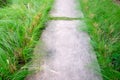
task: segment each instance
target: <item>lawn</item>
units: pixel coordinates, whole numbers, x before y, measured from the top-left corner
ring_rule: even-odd
[[[45,24],[48,19],[48,13],[51,8],[53,1],[54,0],[7,0],[0,0],[0,38],[0,80],[24,80],[25,77],[30,73],[27,67],[26,67],[31,60],[33,55],[33,50],[36,44],[39,39],[43,29],[45,28]]]

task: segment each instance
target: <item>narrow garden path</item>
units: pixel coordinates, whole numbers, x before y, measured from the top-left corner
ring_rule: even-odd
[[[43,67],[43,72],[41,73],[39,78],[33,79],[34,80],[102,80],[100,73],[99,66],[97,62],[96,56],[92,50],[92,49],[89,42],[90,40],[89,36],[84,32],[81,30],[79,29],[85,27],[84,21],[78,19],[83,18],[82,12],[81,12],[78,10],[77,9],[78,2],[75,2],[78,0],[56,0],[52,10],[50,14],[53,18],[48,22],[47,27],[43,33],[42,38],[41,38],[43,41],[46,47],[46,51],[48,52]]]

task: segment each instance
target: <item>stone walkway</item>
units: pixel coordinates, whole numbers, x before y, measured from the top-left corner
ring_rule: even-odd
[[[46,48],[47,55],[45,59],[43,66],[42,64],[43,72],[41,73],[39,73],[34,76],[35,77],[28,80],[102,80],[101,76],[100,75],[100,71],[99,66],[97,62],[96,56],[92,50],[92,49],[89,43],[90,39],[88,35],[84,32],[81,30],[78,29],[86,27],[83,20],[78,20],[75,18],[83,18],[83,14],[77,8],[78,4],[77,0],[56,0],[52,10],[50,14],[50,16],[54,17],[58,17],[58,19],[57,20],[53,18],[53,19],[49,21],[45,30],[43,33],[42,38],[41,38],[45,45],[45,50]],[[66,18],[62,20],[65,16]],[[72,20],[68,20],[71,18],[72,18]],[[60,17],[60,21],[59,19]]]

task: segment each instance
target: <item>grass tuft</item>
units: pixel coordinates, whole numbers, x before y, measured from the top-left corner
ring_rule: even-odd
[[[91,42],[96,52],[101,69],[102,75],[103,73],[104,80],[120,80],[120,48],[120,16],[120,5],[117,4],[113,1],[115,0],[80,0],[82,10],[84,14],[87,25],[88,26],[86,30],[89,34],[91,38]]]
[[[54,0],[9,0],[10,2],[11,3],[5,6],[4,3],[1,3],[1,1],[5,1],[4,2],[7,0],[0,0],[0,5],[3,4],[4,6],[0,8],[0,46],[0,80],[23,80],[29,72],[27,67],[23,67],[25,66],[30,62],[33,55],[33,50],[37,41],[38,41],[43,29],[44,29],[45,22],[48,20],[48,13],[51,8],[53,1]]]

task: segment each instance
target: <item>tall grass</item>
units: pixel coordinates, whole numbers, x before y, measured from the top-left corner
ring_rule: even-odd
[[[101,69],[101,71],[103,75],[104,80],[120,80],[120,5],[114,2],[116,0],[79,0],[81,4],[81,7],[85,17],[85,21],[86,21],[88,28],[87,26],[87,31],[89,34],[91,38],[91,42],[96,52]]]
[[[47,20],[49,11],[53,2],[53,0],[11,0],[10,2],[11,3],[1,8],[0,9],[0,80],[24,80],[24,78],[29,72],[27,68],[25,67],[30,60],[31,60],[32,56],[33,49],[38,40],[40,35],[41,35],[43,28],[44,30],[44,25]]]

